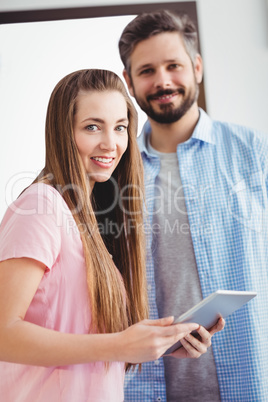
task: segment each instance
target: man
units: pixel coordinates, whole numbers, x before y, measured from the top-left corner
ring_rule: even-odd
[[[268,401],[268,318],[267,314],[268,264],[268,198],[267,193],[268,145],[256,132],[243,127],[212,121],[204,111],[198,108],[197,102],[199,85],[202,79],[202,59],[198,52],[197,33],[193,24],[186,15],[177,16],[167,11],[161,11],[150,14],[142,14],[129,23],[123,32],[119,42],[120,55],[125,67],[124,74],[130,93],[149,117],[138,140],[145,168],[146,205],[148,210],[147,235],[147,254],[148,288],[151,318],[171,315],[178,316],[217,289],[250,290],[259,292],[256,298],[228,318],[225,330],[217,334],[213,340],[213,349],[197,360],[168,357],[143,365],[142,371],[128,374],[126,380],[125,401],[243,401]]]

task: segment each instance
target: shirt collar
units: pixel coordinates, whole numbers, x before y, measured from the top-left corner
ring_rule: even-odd
[[[215,140],[212,129],[213,123],[211,119],[203,109],[199,108],[200,117],[195,128],[191,137],[187,142],[194,139],[212,144],[215,144]],[[155,156],[149,153],[147,145],[151,132],[151,127],[149,121],[147,120],[144,125],[141,132],[140,136],[138,138],[139,148],[140,146],[140,151],[145,153],[146,155]]]
[[[142,129],[141,133],[137,140],[138,142],[139,148],[141,153],[144,153],[153,157],[155,155],[150,154],[148,151],[148,146],[147,146],[151,132],[151,127],[149,121],[147,120],[144,125]]]

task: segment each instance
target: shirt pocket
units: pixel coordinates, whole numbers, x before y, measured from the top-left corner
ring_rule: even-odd
[[[242,178],[235,183],[229,193],[228,200],[228,211],[237,222],[250,230],[260,233],[263,231],[265,206],[264,196],[265,192],[265,178],[262,171],[258,171],[252,173],[245,178]]]

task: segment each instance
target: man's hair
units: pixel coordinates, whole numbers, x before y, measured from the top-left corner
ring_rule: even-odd
[[[128,74],[131,75],[130,57],[136,45],[140,42],[160,33],[169,32],[177,32],[181,37],[184,43],[187,52],[193,64],[194,64],[196,55],[198,52],[198,37],[195,25],[188,15],[183,13],[176,13],[166,10],[160,10],[150,13],[142,13],[132,20],[125,28],[119,40],[119,50],[121,59]]]

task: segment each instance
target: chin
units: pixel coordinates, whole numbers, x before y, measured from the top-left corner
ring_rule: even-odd
[[[111,174],[95,174],[89,173],[88,176],[90,180],[91,181],[95,183],[96,182],[100,183],[105,182],[109,180],[111,176]]]

